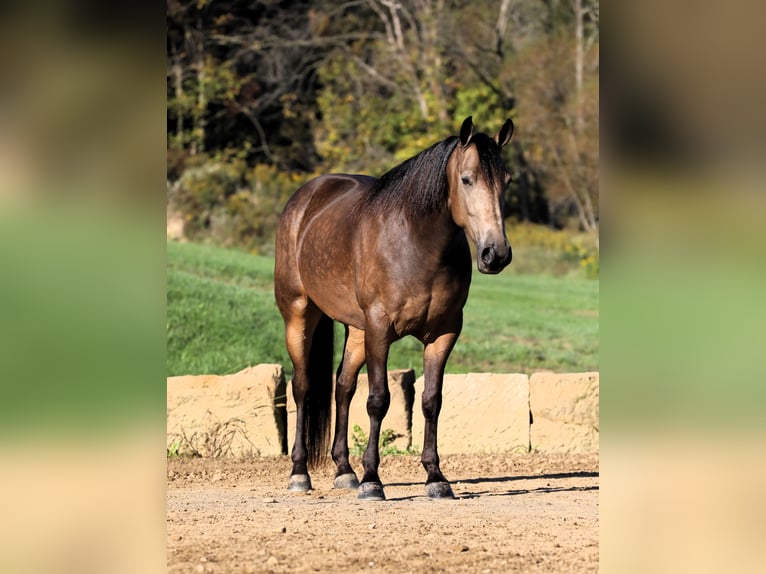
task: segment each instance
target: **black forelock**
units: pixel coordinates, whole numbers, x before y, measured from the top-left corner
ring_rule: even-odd
[[[502,158],[501,149],[497,144],[494,139],[483,133],[479,133],[474,135],[471,141],[476,145],[482,174],[487,183],[490,187],[494,187],[497,182],[502,182],[504,177],[504,173],[506,169]]]

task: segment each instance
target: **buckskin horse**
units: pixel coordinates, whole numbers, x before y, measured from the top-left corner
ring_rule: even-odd
[[[304,491],[312,489],[308,470],[326,458],[329,443],[333,363],[333,320],[346,326],[342,360],[336,374],[336,421],[331,453],[337,468],[334,487],[357,489],[360,499],[385,500],[378,472],[381,423],[390,405],[386,363],[391,343],[411,334],[424,344],[424,390],[421,403],[426,427],[421,461],[427,473],[426,492],[430,498],[455,498],[450,486],[440,469],[436,443],[445,364],[459,336],[471,279],[472,265],[468,239],[475,244],[478,271],[497,274],[511,262],[512,252],[505,233],[503,215],[503,191],[511,179],[500,152],[512,136],[513,124],[509,118],[494,137],[474,132],[472,116],[462,123],[459,136],[450,136],[391,169],[378,179],[363,175],[333,174],[316,177],[299,188],[286,204],[277,231],[275,261],[275,298],[285,324],[285,343],[294,367],[292,389],[297,411],[289,490]],[[370,392],[365,406],[370,419],[369,440],[362,458],[364,473],[360,484],[349,462],[348,435],[349,405],[357,386],[357,376],[366,361]]]

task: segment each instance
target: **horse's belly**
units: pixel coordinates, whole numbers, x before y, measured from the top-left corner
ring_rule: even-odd
[[[349,289],[347,285],[330,281],[325,283],[314,278],[304,280],[308,296],[322,311],[333,319],[347,325],[353,326],[361,330],[364,330],[364,313],[357,303],[353,288]]]

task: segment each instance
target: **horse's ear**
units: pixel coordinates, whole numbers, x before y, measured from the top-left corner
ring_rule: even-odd
[[[461,127],[459,137],[461,142],[464,147],[468,145],[472,136],[473,131],[473,127],[472,116],[468,116],[464,121]]]
[[[511,119],[507,119],[503,126],[495,136],[494,139],[497,144],[501,148],[507,144],[510,140],[514,129],[514,125]]]

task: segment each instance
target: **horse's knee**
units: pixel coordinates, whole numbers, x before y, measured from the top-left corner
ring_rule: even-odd
[[[422,411],[426,420],[436,420],[438,417],[441,409],[442,399],[440,395],[428,395],[424,394],[422,401]]]
[[[385,387],[382,391],[376,392],[370,391],[367,402],[367,412],[370,417],[377,417],[382,419],[387,412],[390,404],[390,392]]]
[[[344,378],[339,378],[335,388],[336,398],[336,402],[344,403],[342,402],[350,403],[356,391],[357,385],[356,379],[351,380],[347,380]]]

